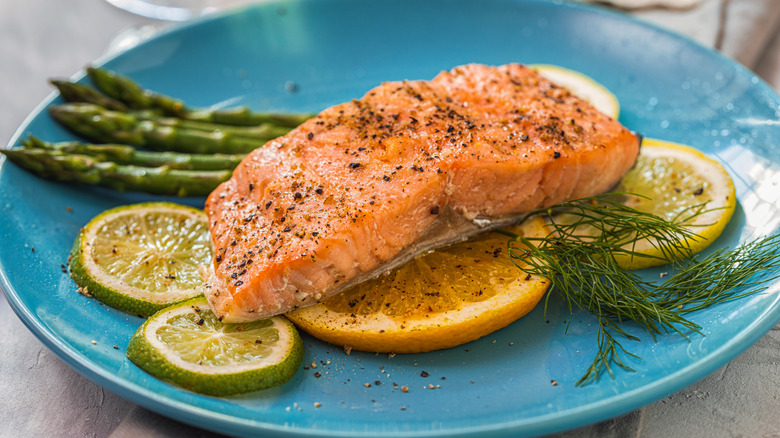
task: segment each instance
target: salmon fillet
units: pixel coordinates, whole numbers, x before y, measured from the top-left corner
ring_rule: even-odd
[[[206,201],[215,256],[213,263],[205,272],[204,292],[215,313],[226,322],[241,322],[283,313],[315,302],[399,264],[426,250],[469,237],[478,232],[508,224],[530,210],[608,191],[633,166],[639,150],[639,139],[616,121],[520,64],[493,67],[471,64],[443,72],[431,81],[385,82],[360,99],[329,108],[287,134],[250,153],[236,169],[231,179],[217,188]]]

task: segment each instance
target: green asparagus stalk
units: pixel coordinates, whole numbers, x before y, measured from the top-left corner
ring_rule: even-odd
[[[79,102],[96,104],[110,110],[119,111],[128,111],[127,106],[119,100],[113,99],[101,93],[94,88],[88,85],[63,80],[51,79],[50,83],[58,89],[63,99],[67,102]]]
[[[10,149],[0,151],[11,161],[40,177],[53,180],[104,186],[121,192],[128,191],[141,191],[155,194],[185,196],[205,196],[215,189],[220,183],[230,178],[232,170],[178,170],[165,166],[153,168],[119,164],[111,162],[100,162],[89,156],[72,154],[58,154],[42,149]]]
[[[222,124],[240,126],[252,126],[264,124],[270,124],[280,126],[293,128],[316,115],[307,113],[299,114],[265,113],[254,112],[244,105],[240,107],[225,109],[189,109],[182,117],[191,120],[195,120]]]
[[[225,125],[204,121],[191,120],[172,117],[158,117],[148,111],[130,112],[130,114],[140,120],[145,120],[152,121],[162,126],[167,126],[198,130],[206,132],[219,132],[229,134],[236,137],[263,140],[267,141],[286,134],[291,130],[291,128],[278,126],[268,123],[252,126],[243,126]]]
[[[123,102],[129,107],[135,109],[158,109],[163,111],[165,115],[175,116],[179,116],[186,111],[185,106],[183,102],[165,95],[156,93],[142,88],[135,82],[128,78],[107,70],[91,67],[87,67],[87,74],[96,87],[108,96]]]
[[[49,107],[50,115],[61,124],[75,133],[97,143],[115,143],[147,148],[151,150],[206,154],[211,153],[240,154],[247,153],[261,146],[278,133],[272,126],[267,129],[267,139],[251,138],[222,130],[210,131],[195,128],[175,121],[140,120],[132,114],[107,110],[94,104],[78,103],[63,104]]]
[[[238,126],[252,126],[264,124],[271,124],[284,127],[293,128],[310,118],[315,114],[286,114],[253,112],[247,107],[222,109],[189,108],[180,100],[145,89],[131,79],[104,69],[88,67],[87,74],[98,89],[110,97],[123,102],[131,108],[139,110],[159,110],[165,115],[191,120]]]
[[[166,166],[171,169],[190,170],[232,170],[238,165],[245,155],[241,154],[186,154],[171,152],[154,152],[138,150],[131,146],[116,144],[105,144],[97,145],[78,142],[58,142],[54,143],[41,140],[34,136],[30,136],[21,143],[26,147],[20,151],[28,149],[40,149],[48,151],[54,155],[87,155],[98,161],[108,161],[123,165],[130,165],[144,167],[157,167]]]

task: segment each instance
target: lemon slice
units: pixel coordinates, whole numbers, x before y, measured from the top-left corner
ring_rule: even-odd
[[[210,263],[212,253],[206,215],[200,210],[172,203],[156,202],[118,207],[107,211],[92,219],[81,231],[72,248],[70,263],[71,275],[82,292],[122,311],[143,316],[148,316],[169,305],[198,295],[202,279],[198,270],[198,265]]]
[[[633,193],[644,197],[628,196],[622,200],[628,206],[680,223],[697,235],[684,241],[692,253],[702,251],[721,234],[730,220],[736,207],[736,196],[733,181],[722,165],[692,147],[654,139],[644,139],[636,165],[625,176],[616,191]],[[637,269],[666,264],[669,260],[655,242],[643,240],[636,243],[634,250],[651,256],[642,258],[625,256],[615,258],[625,269]]]
[[[575,95],[589,102],[601,112],[614,119],[618,118],[620,110],[619,102],[615,95],[605,87],[588,76],[576,71],[553,65],[538,64],[528,66],[546,78],[567,89]]]
[[[284,383],[294,375],[301,364],[303,352],[302,341],[295,328],[287,319],[281,316],[241,324],[222,324],[210,309],[205,297],[198,297],[161,310],[146,321],[132,336],[127,349],[127,357],[135,364],[153,376],[169,381],[192,391],[208,395],[225,396],[264,389]]]
[[[365,282],[313,306],[299,309],[287,315],[298,327],[320,339],[350,349],[373,352],[402,353],[417,353],[456,346],[481,337],[508,325],[533,309],[549,287],[549,280],[539,277],[529,276],[512,263],[507,254],[508,237],[496,232],[491,232],[462,243],[427,253],[376,279]],[[529,235],[546,235],[545,222],[539,218],[511,230],[516,234]]]

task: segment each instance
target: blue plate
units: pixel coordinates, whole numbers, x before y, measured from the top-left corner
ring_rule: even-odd
[[[81,373],[119,395],[172,418],[226,434],[277,436],[373,436],[534,435],[564,430],[620,415],[686,387],[725,364],[763,335],[780,319],[777,283],[763,293],[713,307],[692,316],[706,336],[690,333],[690,342],[675,334],[626,344],[644,360],[629,360],[636,373],[622,372],[582,388],[573,385],[589,365],[596,350],[594,319],[583,313],[571,317],[556,298],[545,316],[541,307],[509,327],[465,346],[425,354],[388,356],[345,352],[307,337],[305,364],[312,364],[283,386],[238,397],[214,398],[191,393],[152,378],[127,361],[123,350],[142,319],[119,313],[79,294],[63,268],[77,230],[99,212],[117,205],[157,198],[41,181],[6,161],[0,169],[0,284],[18,316],[52,350]],[[732,246],[757,236],[777,232],[780,171],[778,96],[752,73],[714,52],[672,34],[603,9],[544,1],[471,0],[331,0],[268,3],[178,28],[104,62],[104,66],[137,79],[141,84],[198,106],[247,104],[258,110],[315,111],[359,96],[382,81],[432,78],[438,71],[471,62],[498,64],[512,62],[557,64],[584,72],[612,89],[622,104],[621,122],[644,135],[693,145],[726,164],[737,184],[740,210],[716,246]],[[32,133],[49,141],[74,138],[51,121],[44,110],[59,99],[52,98],[27,120],[18,135]],[[204,199],[176,200],[202,206]]]

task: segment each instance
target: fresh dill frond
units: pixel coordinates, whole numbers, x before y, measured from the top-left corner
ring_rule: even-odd
[[[529,216],[548,214],[552,230],[546,237],[525,237],[502,231],[513,238],[509,244],[509,255],[516,265],[526,273],[546,277],[566,302],[572,315],[575,307],[592,313],[598,320],[597,354],[587,372],[576,382],[578,386],[596,382],[605,372],[614,378],[613,366],[633,371],[624,361],[624,357],[639,358],[624,347],[620,340],[640,340],[623,329],[629,320],[656,339],[656,335],[674,332],[686,338],[686,333],[700,333],[701,327],[685,318],[685,314],[763,290],[762,285],[780,276],[780,235],[764,237],[729,251],[722,249],[701,260],[692,257],[687,241],[699,237],[683,225],[694,215],[703,214],[703,207],[695,208],[690,215],[671,221],[634,209],[614,200],[615,194],[562,203],[552,208],[533,212]],[[672,266],[675,273],[664,282],[651,282],[622,267],[616,259],[620,257],[653,257],[635,250],[636,243],[643,239],[650,239],[666,260],[676,260]],[[551,295],[548,291],[545,301],[545,312]]]

